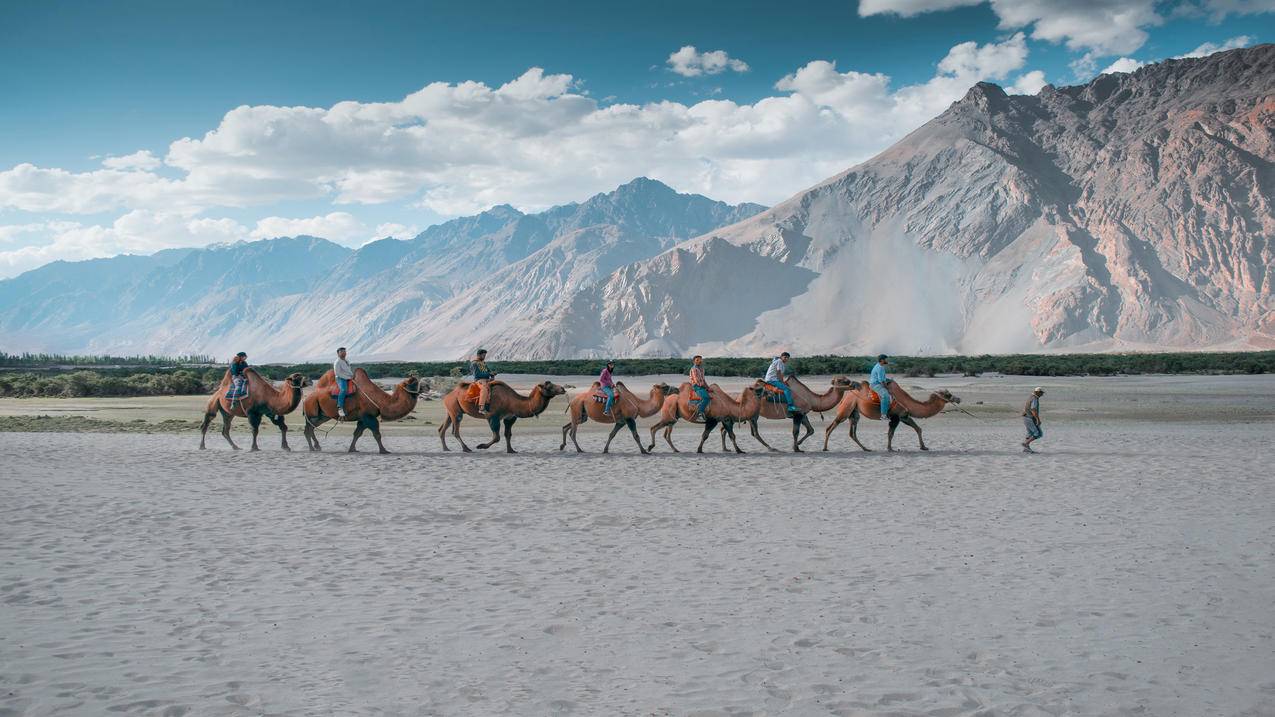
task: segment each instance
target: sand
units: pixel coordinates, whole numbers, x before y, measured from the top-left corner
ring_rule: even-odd
[[[522,455],[441,453],[431,427],[402,424],[386,440],[394,455],[280,452],[274,430],[263,431],[263,452],[196,451],[196,435],[1,433],[0,616],[0,714],[406,714],[1275,715],[1275,480],[1272,476],[1275,382],[1268,377],[1047,379],[1042,454],[1022,455],[1016,410],[1033,380],[946,378],[904,382],[953,388],[980,418],[948,413],[924,421],[929,454],[902,428],[896,454],[852,452],[841,429],[830,454],[721,454],[637,455],[631,439],[618,436],[614,455],[558,453],[560,408],[514,436]],[[866,423],[865,443],[883,446],[882,425]],[[604,437],[592,426],[581,444],[596,452]],[[684,427],[674,440],[691,449],[696,437]]]

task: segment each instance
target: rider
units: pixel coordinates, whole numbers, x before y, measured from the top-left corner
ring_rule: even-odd
[[[888,365],[888,355],[880,354],[877,358],[877,362],[872,368],[869,379],[869,386],[880,398],[882,420],[888,420],[891,397],[886,384],[890,381],[885,373]]]
[[[241,396],[246,394],[246,384],[247,378],[244,372],[249,366],[246,352],[241,351],[237,353],[230,364],[229,368],[232,380],[231,395]]]
[[[793,394],[784,379],[791,374],[787,365],[790,359],[790,354],[785,351],[772,361],[765,375],[765,382],[781,390],[787,405],[788,414],[798,413],[798,409],[793,402]]]
[[[703,420],[706,415],[707,409],[711,399],[708,386],[702,366],[703,360],[701,355],[695,355],[693,359],[693,364],[689,373],[689,377],[692,390],[699,396],[699,400],[691,402],[696,404],[696,413],[693,420]]]
[[[479,348],[468,365],[467,372],[479,387],[479,413],[488,414],[490,407],[490,381],[497,375],[488,369],[486,362],[487,350]]]
[[[346,414],[344,408],[346,398],[348,394],[349,383],[354,377],[353,371],[346,358],[347,349],[341,346],[337,351],[337,359],[333,365],[333,371],[339,388],[337,399],[338,418],[345,418]]]
[[[598,379],[601,390],[606,394],[607,398],[604,407],[603,415],[611,415],[611,410],[615,400],[616,394],[615,384],[612,375],[615,365],[613,360],[608,360]]]

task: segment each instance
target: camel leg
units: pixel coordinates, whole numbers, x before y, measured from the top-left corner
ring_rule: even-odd
[[[389,454],[390,452],[384,447],[381,433],[379,425],[379,419],[374,416],[369,419],[369,429],[378,445],[378,450],[380,454]]]
[[[803,415],[798,413],[791,416],[792,423],[793,452],[802,452],[798,438],[800,431]]]
[[[666,440],[669,433],[671,433],[671,429],[673,422],[665,422],[661,421],[654,424],[650,427],[650,442],[647,448],[649,451],[653,450],[656,444],[656,432],[662,428],[666,429]],[[677,449],[672,444],[670,440],[669,442],[670,447],[677,453]]]
[[[327,417],[321,413],[314,417],[305,416],[306,424],[304,431],[309,449],[313,452],[317,452],[321,451],[321,447],[317,439],[316,428],[327,420]]]
[[[705,424],[699,445],[697,448],[697,453],[703,453],[703,447],[708,438],[711,434],[713,430],[717,425],[718,421],[716,419],[709,417],[705,417]]]
[[[830,437],[838,425],[846,419],[838,416],[834,418],[833,423],[828,426],[825,431],[825,442],[822,450],[826,452],[828,448]]]
[[[806,440],[815,432],[809,418],[809,414],[802,414],[801,419],[801,424],[805,429],[805,433],[798,442],[798,445],[802,444]]]
[[[763,439],[759,431],[759,422],[756,418],[749,421],[750,427],[750,432],[753,438],[764,446],[769,452],[778,452],[778,449],[771,446]]]
[[[450,450],[447,445],[445,437],[447,429],[452,425],[453,421],[451,416],[448,413],[437,431],[444,451],[448,451]]]
[[[288,429],[286,425],[284,417],[280,415],[273,415],[268,417],[271,422],[278,427],[281,432],[282,449],[287,452],[291,452],[291,449],[287,441],[287,435]]]
[[[201,441],[199,447],[201,451],[206,449],[205,441],[206,433],[211,422],[216,414],[214,413],[205,413],[201,428]]]
[[[509,417],[504,419],[504,435],[507,453],[518,453],[512,447],[511,443],[512,427],[518,417]]]
[[[356,444],[366,429],[363,418],[356,419],[358,420],[353,434],[351,443],[347,451],[349,453],[357,453]]]
[[[640,453],[644,455],[649,452],[644,447],[637,431],[637,427],[636,420],[629,418],[631,419],[626,419],[626,423],[639,449]]]
[[[603,450],[603,454],[609,453],[609,447],[616,434],[625,426],[621,421],[616,421],[609,435]]]
[[[574,424],[574,417],[572,417],[571,421],[562,427],[562,440],[559,449],[561,451],[565,449],[568,433],[571,428]]]
[[[895,452],[892,446],[892,442],[895,432],[900,421],[900,418],[896,415],[891,414],[889,417],[889,423],[887,435],[887,452]]]
[[[487,419],[489,427],[492,432],[492,437],[488,442],[476,444],[476,448],[482,449],[486,449],[494,445],[500,441],[500,418],[496,417],[491,417]]]
[[[231,446],[235,450],[241,450],[233,441],[230,436],[230,428],[233,417],[229,412],[227,412],[219,405],[218,409],[222,417],[223,423],[222,430],[222,434],[225,439]]]
[[[258,436],[262,420],[262,415],[258,413],[250,411],[248,414],[248,420],[250,425],[252,436],[252,444],[249,452],[255,452],[260,450],[258,443]]]
[[[721,448],[722,452],[726,452],[727,448],[726,444],[727,436],[727,428],[724,422],[719,429],[719,433],[721,440]]]
[[[727,432],[731,440],[734,450],[738,454],[746,453],[738,445],[736,435],[735,435],[733,423],[727,423]]]
[[[930,450],[924,443],[922,435],[922,431],[920,427],[911,416],[904,416],[900,418],[901,422],[911,427],[916,431],[921,451],[926,451]]]
[[[857,427],[859,419],[859,414],[857,410],[855,410],[850,417],[850,422],[849,433],[851,440],[861,448],[864,452],[872,452],[857,438]]]

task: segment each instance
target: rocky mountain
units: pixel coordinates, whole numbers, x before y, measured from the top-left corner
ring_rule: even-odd
[[[381,240],[352,251],[309,237],[47,266],[0,284],[0,344],[11,350],[225,354],[244,346],[259,360],[324,357],[340,342],[360,357],[460,358],[481,342],[502,358],[763,353],[982,352],[1063,350],[1275,348],[1275,210],[1275,46],[1264,45],[1195,59],[1173,60],[1027,96],[1008,96],[998,85],[978,84],[948,110],[879,155],[774,207],[732,206],[640,179],[582,202],[528,215],[506,205],[434,226],[410,241]]]
[[[678,242],[753,215],[766,208],[755,204],[730,205],[697,195],[680,194],[653,179],[639,178],[613,191],[537,214],[525,214],[507,205],[430,227],[412,240],[381,239],[353,251],[318,238],[297,237],[73,263],[57,262],[0,283],[0,336],[6,349],[107,353],[161,353],[204,352],[217,355],[249,346],[255,359],[326,357],[338,341],[361,355],[401,355],[453,358],[472,350],[471,332],[493,329],[473,323],[478,316],[528,316],[563,295],[573,295],[620,266],[655,255]],[[438,316],[459,317],[455,326],[439,323]],[[405,337],[422,337],[416,345]]]
[[[1037,96],[1008,96],[998,85],[978,84],[942,114],[876,157],[747,220],[678,245],[663,254],[627,265],[561,302],[539,327],[524,326],[490,342],[498,352],[532,356],[733,354],[762,355],[785,347],[798,352],[981,352],[1166,348],[1275,348],[1275,211],[1275,46],[1265,45],[1196,59],[1172,60],[1066,88],[1045,87]]]

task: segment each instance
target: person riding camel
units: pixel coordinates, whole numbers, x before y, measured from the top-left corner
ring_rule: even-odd
[[[479,349],[468,365],[467,372],[470,376],[472,381],[478,386],[478,393],[479,413],[486,415],[490,408],[490,382],[497,374],[489,370],[486,363],[487,350]]]
[[[249,366],[246,352],[241,351],[237,353],[231,362],[229,368],[232,380],[229,395],[236,399],[241,398],[247,395],[247,377],[244,372]]]
[[[354,377],[353,369],[346,359],[347,351],[345,347],[339,347],[337,351],[337,358],[333,365],[333,372],[338,385],[338,392],[336,400],[339,419],[344,419],[346,415],[344,408],[350,382]]]
[[[603,415],[610,416],[612,407],[616,397],[616,388],[612,374],[615,364],[613,360],[608,360],[605,366],[601,372],[598,380],[601,390],[607,397],[603,411]]]
[[[772,361],[765,375],[764,381],[781,391],[787,405],[787,413],[792,414],[797,413],[799,409],[795,406],[792,392],[784,380],[790,373],[787,364],[791,357],[789,353],[785,351]]]
[[[889,421],[889,412],[891,397],[886,384],[890,381],[886,374],[886,368],[888,364],[888,355],[880,354],[876,363],[871,370],[869,380],[869,387],[880,397],[881,408],[880,413],[882,420]]]
[[[689,380],[692,389],[699,397],[698,401],[693,401],[696,405],[696,412],[693,420],[704,420],[711,398],[702,365],[703,359],[701,355],[697,355],[692,358],[693,364],[689,373]]]

